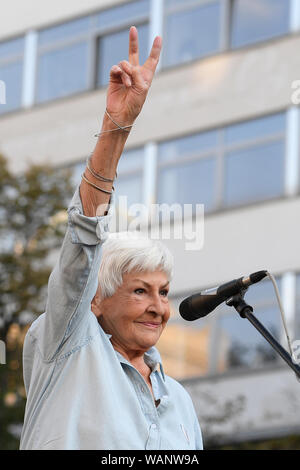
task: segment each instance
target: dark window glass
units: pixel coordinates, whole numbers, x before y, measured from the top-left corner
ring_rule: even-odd
[[[0,114],[15,110],[21,107],[22,93],[23,69],[24,38],[24,37],[21,37],[0,43],[0,78],[1,84],[0,107]]]
[[[164,0],[165,2],[165,6],[168,7],[172,7],[178,5],[182,5],[186,4],[186,0]]]
[[[225,162],[225,179],[224,202],[226,206],[232,206],[266,199],[282,195],[284,187],[283,173],[284,173],[284,142],[274,142],[226,153]]]
[[[22,84],[22,80],[23,66],[22,62],[13,62],[6,65],[0,66],[0,80],[4,82],[5,86],[5,97],[6,103],[0,105],[0,114],[15,110],[21,107]]]
[[[90,17],[84,17],[76,20],[65,23],[49,28],[39,31],[38,45],[40,46],[52,44],[57,41],[65,41],[72,38],[77,37],[88,32],[90,24]]]
[[[204,204],[204,210],[211,210],[214,200],[214,185],[215,169],[216,163],[214,158],[204,158],[194,162],[190,162],[185,164],[171,167],[162,168],[160,171],[157,184],[158,188],[158,203],[164,203],[171,204],[175,203],[182,204]]]
[[[220,2],[215,2],[202,5],[192,9],[181,11],[167,15],[165,21],[165,30],[164,34],[165,40],[163,60],[164,66],[169,66],[184,62],[190,61],[219,51],[220,41]]]
[[[243,122],[230,126],[225,129],[225,144],[234,144],[239,143],[245,141],[256,140],[261,138],[278,134],[283,133],[285,130],[286,117],[285,113],[279,113],[277,114],[260,118],[254,120]]]
[[[108,9],[99,13],[96,17],[95,21],[96,27],[101,28],[106,28],[119,25],[125,22],[133,24],[132,22],[134,19],[148,14],[149,10],[150,2],[149,0],[141,0],[132,2],[121,5],[117,7]]]
[[[216,164],[215,153],[218,135],[217,131],[209,131],[161,143],[158,147],[158,162],[159,168],[157,186],[157,202],[171,204],[175,203],[182,204],[204,204],[206,212],[212,208],[214,203],[215,189]],[[206,156],[201,157],[201,154]]]
[[[158,152],[159,163],[163,163],[172,162],[182,159],[183,156],[189,155],[198,154],[202,152],[208,151],[215,148],[217,144],[217,131],[211,131],[209,132],[205,132],[188,136],[171,141],[164,142],[159,145]]]
[[[38,70],[37,102],[42,102],[53,99],[66,96],[83,90],[87,88],[88,54],[88,46],[87,42],[82,42],[59,49],[53,50],[41,55],[39,59]]]
[[[118,166],[118,175],[115,181],[115,188],[116,206],[118,206],[118,200],[119,196],[126,196],[127,198],[126,202],[128,211],[131,204],[138,204],[143,202],[142,188],[143,176],[143,161],[144,151],[142,147],[138,149],[128,150],[124,152]],[[120,210],[125,211],[125,205]]]
[[[132,204],[138,204],[142,203],[142,174],[136,174],[134,175],[129,175],[118,178],[118,182],[116,183],[115,188],[116,204],[118,204],[118,200],[120,196],[126,196],[127,198],[126,205],[128,210]],[[124,207],[126,206],[121,206]]]
[[[22,37],[18,38],[0,43],[0,61],[4,59],[9,59],[13,57],[18,55],[22,55],[24,50],[24,39],[25,38]]]
[[[270,38],[282,35],[287,33],[289,29],[289,8],[290,10],[289,0],[234,0],[233,4],[232,19],[231,42],[232,47],[237,47],[256,42],[266,40]]]
[[[264,117],[253,120],[240,123],[227,127],[224,134],[225,152],[224,197],[224,205],[231,206],[277,197],[283,194],[284,188],[285,131],[286,121],[286,117],[285,113],[280,113],[273,115]]]

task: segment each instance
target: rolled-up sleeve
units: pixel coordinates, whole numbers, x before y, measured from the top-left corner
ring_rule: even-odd
[[[108,214],[103,216],[88,217],[84,215],[78,186],[68,208],[68,225],[58,259],[49,278],[44,327],[42,333],[40,348],[45,360],[53,360],[64,343],[69,340],[78,328],[84,328],[86,317],[90,312],[90,306],[98,285],[98,272],[101,258],[102,244],[108,236],[113,209],[113,196],[111,197]]]

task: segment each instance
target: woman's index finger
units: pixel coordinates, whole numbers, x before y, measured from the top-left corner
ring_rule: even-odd
[[[138,34],[137,27],[133,26],[130,28],[129,35],[129,62],[133,65],[138,65],[139,63],[139,55]]]

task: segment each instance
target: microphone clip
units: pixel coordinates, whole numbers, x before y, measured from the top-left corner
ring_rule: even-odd
[[[234,307],[239,314],[242,318],[246,318],[245,311],[247,309],[249,313],[249,311],[253,312],[253,307],[247,304],[244,299],[244,296],[248,288],[243,288],[245,289],[241,289],[240,293],[237,294],[231,297],[226,301],[226,305]]]

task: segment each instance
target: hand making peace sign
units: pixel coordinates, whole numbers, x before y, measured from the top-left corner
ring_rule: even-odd
[[[132,26],[129,33],[129,61],[125,60],[121,61],[118,65],[112,65],[110,72],[110,79],[107,92],[107,97],[106,106],[109,113],[115,118],[117,122],[123,125],[128,125],[132,124],[140,112],[144,103],[154,75],[159,59],[160,53],[162,46],[162,38],[158,35],[154,40],[149,56],[143,65],[139,65],[139,57],[138,34],[136,27]]]

